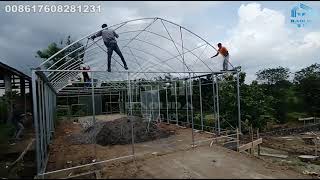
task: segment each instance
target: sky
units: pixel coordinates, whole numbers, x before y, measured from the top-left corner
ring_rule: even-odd
[[[291,72],[297,71],[314,63],[320,63],[320,2],[312,1],[303,1],[316,13],[306,27],[300,28],[290,22],[290,11],[299,1],[284,2],[272,1],[257,1],[211,2],[205,1],[201,2],[193,1],[184,2],[178,1],[149,1],[127,2],[123,1],[105,2],[90,2],[90,4],[101,5],[101,13],[71,13],[67,14],[49,13],[13,13],[5,12],[4,5],[17,4],[39,4],[39,2],[10,2],[0,1],[0,61],[21,70],[27,74],[31,74],[30,68],[35,67],[43,61],[35,57],[36,51],[45,48],[50,42],[57,42],[69,35],[74,39],[78,39],[99,29],[104,22],[110,25],[133,19],[147,17],[160,17],[174,22],[191,30],[215,46],[219,41],[229,50],[231,63],[235,66],[241,66],[243,71],[247,72],[247,78],[246,82],[250,82],[256,78],[255,73],[261,69],[281,66],[289,68]],[[89,4],[85,1],[77,2],[40,2],[44,4]]]

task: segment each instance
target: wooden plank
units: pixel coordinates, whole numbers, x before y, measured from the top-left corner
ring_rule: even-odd
[[[14,162],[9,165],[11,167],[12,167],[24,157],[24,156],[33,144],[33,143],[35,139],[32,139],[30,143],[29,143],[25,149],[18,158],[18,159],[14,161]]]
[[[254,141],[243,145],[239,147],[239,152],[241,152],[252,148],[253,147],[254,147],[262,143],[262,138],[260,138]]]
[[[312,120],[314,120],[314,117],[310,117],[306,118],[298,118],[299,121]]]
[[[264,153],[260,153],[261,156],[266,156],[279,158],[283,158],[284,159],[288,157],[288,155],[274,154]]]

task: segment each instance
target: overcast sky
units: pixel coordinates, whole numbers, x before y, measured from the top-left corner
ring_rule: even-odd
[[[320,2],[302,2],[312,8],[317,14],[306,27],[298,28],[290,22],[290,11],[298,2],[219,2],[108,2],[90,2],[92,4],[101,5],[101,13],[73,13],[69,14],[47,13],[7,13],[3,11],[6,4],[33,4],[30,2],[1,2],[0,3],[0,60],[30,75],[30,68],[38,65],[42,60],[35,58],[36,51],[44,48],[51,42],[56,42],[70,34],[74,40],[100,29],[101,23],[114,24],[127,20],[144,17],[160,17],[177,23],[193,31],[214,45],[221,41],[226,46],[230,53],[231,63],[242,68],[247,74],[248,81],[255,79],[255,72],[264,68],[282,66],[287,67],[293,72],[320,61]],[[88,4],[89,2],[33,2],[37,4]]]

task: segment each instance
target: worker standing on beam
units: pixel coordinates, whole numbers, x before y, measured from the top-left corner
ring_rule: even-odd
[[[86,87],[90,87],[91,78],[90,80],[88,73],[89,72],[84,72],[86,71],[82,72],[83,78],[85,83],[84,86]],[[81,70],[90,70],[90,67],[85,65],[86,64],[81,64],[80,66]]]
[[[102,36],[102,38],[106,47],[107,47],[108,61],[108,72],[111,72],[111,59],[113,52],[114,51],[118,54],[122,61],[125,69],[128,70],[128,68],[123,56],[117,44],[116,38],[120,37],[119,36],[114,30],[107,28],[107,24],[103,24],[102,27],[103,29],[96,34],[90,37],[93,41],[96,37]]]
[[[221,54],[222,55],[224,59],[223,64],[223,71],[227,71],[228,69],[229,57],[229,53],[227,49],[223,46],[222,45],[221,43],[216,44],[218,45],[218,49],[217,54],[211,57],[212,58],[218,56],[218,54]]]

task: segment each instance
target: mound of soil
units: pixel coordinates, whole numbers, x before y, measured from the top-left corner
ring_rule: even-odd
[[[130,120],[134,121],[133,122],[134,142],[136,143],[149,141],[154,140],[160,138],[164,138],[168,137],[172,134],[174,134],[172,131],[166,130],[158,126],[155,122],[151,122],[148,129],[148,122],[144,121],[137,117],[133,117],[129,118],[125,117],[116,120],[105,123],[98,134],[97,133],[96,140],[97,144],[104,145],[102,146],[120,144],[120,145],[132,143],[132,137],[131,124]]]
[[[151,122],[148,128],[148,122],[144,120],[139,117],[124,117],[110,121],[98,122],[94,125],[86,128],[82,127],[83,128],[82,132],[77,134],[73,134],[68,137],[72,144],[98,144],[103,146],[112,145],[118,145],[131,144],[132,142],[131,119],[133,123],[134,141],[136,143],[149,141],[161,138],[165,138],[170,136],[175,132],[159,126],[156,122]]]

